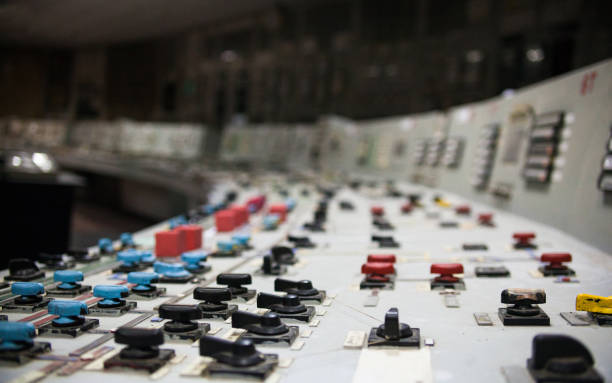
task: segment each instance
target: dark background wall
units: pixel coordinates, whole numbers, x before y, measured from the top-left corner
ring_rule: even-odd
[[[358,119],[420,112],[488,98],[508,88],[517,88],[612,56],[611,2],[603,0],[384,0],[326,1],[272,2],[213,20],[188,25],[155,37],[116,38],[109,42],[66,37],[56,41],[19,41],[0,35],[0,116],[91,118],[119,118],[199,121],[218,128],[238,115],[252,122],[271,121],[314,121],[320,114],[335,113]]]

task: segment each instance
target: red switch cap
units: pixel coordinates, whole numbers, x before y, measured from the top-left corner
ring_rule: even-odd
[[[564,262],[572,262],[572,257],[570,253],[543,253],[540,258],[540,262],[547,262],[551,263],[545,267],[552,269],[564,269],[567,267],[561,264]]]
[[[403,205],[402,204],[401,211],[404,213],[408,213],[412,211],[413,210],[413,206],[412,203],[408,202]]]
[[[457,206],[455,210],[457,214],[470,214],[471,212],[471,207],[468,205],[459,205],[461,206]]]
[[[372,215],[381,216],[384,214],[384,208],[381,206],[372,206],[371,209],[371,213]]]
[[[513,238],[522,243],[527,243],[529,242],[536,237],[535,233],[531,232],[518,232],[513,234]]]
[[[436,277],[434,281],[447,282],[455,282],[459,281],[459,278],[453,276],[453,274],[463,273],[464,271],[463,265],[458,263],[438,263],[436,264],[432,264],[430,268],[430,273],[435,274],[440,274],[440,276]]]
[[[237,226],[236,217],[236,212],[225,209],[227,210],[222,210],[215,213],[215,224],[218,232],[229,232],[233,230]]]
[[[265,204],[267,198],[263,195],[259,195],[248,199],[246,203],[247,206],[251,212],[257,212],[262,209]]]
[[[287,206],[284,204],[274,204],[269,207],[268,212],[271,214],[275,214],[279,215],[281,222],[283,222],[286,220],[287,212]]]
[[[492,213],[480,213],[478,216],[478,221],[482,223],[489,223],[492,221],[493,215]]]
[[[369,263],[374,262],[391,263],[395,263],[396,261],[396,256],[393,254],[369,254],[367,258],[367,262]]]
[[[395,273],[395,269],[393,263],[383,262],[368,262],[363,264],[361,270],[362,274],[375,274],[382,275],[391,274]]]
[[[155,233],[155,255],[158,257],[176,257],[185,251],[185,233],[183,230],[168,230]]]
[[[174,230],[178,231],[182,231],[184,234],[184,251],[189,251],[202,248],[202,236],[203,228],[198,225],[181,225]]]
[[[234,211],[236,214],[237,221],[238,225],[241,225],[249,222],[249,211],[247,206],[245,205],[234,205],[230,207],[230,210]]]

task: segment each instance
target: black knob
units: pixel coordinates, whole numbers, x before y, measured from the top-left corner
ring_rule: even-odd
[[[242,287],[242,285],[247,285],[252,283],[252,278],[250,274],[244,273],[222,273],[217,276],[216,283],[220,285],[228,285],[233,295],[242,294],[247,292],[247,288]]]
[[[581,342],[574,338],[566,335],[558,334],[539,334],[534,337],[532,343],[532,353],[531,357],[527,362],[529,369],[538,370],[546,370],[550,372],[567,376],[567,375],[582,374],[594,365],[594,360],[590,352]]]
[[[120,355],[122,358],[131,359],[146,359],[156,357],[159,355],[159,351],[158,346],[164,343],[164,333],[159,329],[152,329],[129,327],[120,327],[115,333],[115,342],[121,344],[127,345],[127,347],[121,350]]]
[[[279,268],[279,265],[275,262],[273,260],[271,255],[264,255],[263,260],[262,269],[264,274],[270,274],[275,270]]]
[[[9,260],[8,269],[9,267],[9,274],[12,276],[17,276],[26,277],[35,273],[39,272],[39,269],[33,261],[29,259],[25,258],[18,258]]]
[[[285,246],[275,246],[271,249],[271,253],[275,261],[278,262],[291,261],[294,257],[294,253],[293,249],[290,248]]]
[[[197,306],[193,305],[167,304],[162,304],[159,308],[158,313],[160,318],[172,320],[164,325],[164,329],[169,332],[184,332],[196,330],[198,328],[198,324],[191,321],[203,318],[202,317],[202,311]]]
[[[390,340],[397,340],[401,338],[409,337],[412,335],[412,331],[409,325],[399,322],[399,316],[397,308],[391,308],[386,314],[384,323],[379,326],[377,330],[377,336]]]
[[[202,287],[197,287],[193,293],[193,298],[197,300],[202,300],[206,302],[219,303],[223,301],[227,301],[232,299],[232,295],[229,288]]]
[[[313,288],[312,282],[309,280],[292,281],[286,279],[278,278],[275,280],[274,287],[275,291],[281,291],[293,294],[300,296],[310,296],[318,294],[319,292],[317,289]]]
[[[237,311],[232,314],[232,327],[245,329],[253,333],[263,335],[277,335],[285,333],[289,331],[287,326],[281,322],[280,318],[277,314],[270,312],[263,315],[259,315],[243,311]]]
[[[393,237],[391,236],[372,235],[371,238],[372,241],[377,242],[390,242],[394,241]]]
[[[305,312],[306,308],[300,301],[297,295],[292,294],[288,294],[284,296],[280,296],[266,293],[259,293],[257,297],[257,307],[262,308],[267,308],[273,311],[280,313],[292,314]]]
[[[200,355],[210,357],[220,362],[236,367],[246,367],[255,365],[265,361],[265,357],[257,351],[252,341],[245,339],[240,339],[234,342],[220,338],[205,335],[200,338]]]

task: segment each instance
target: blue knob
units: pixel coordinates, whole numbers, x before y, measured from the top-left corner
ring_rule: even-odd
[[[287,207],[288,211],[292,211],[295,207],[297,202],[295,202],[297,201],[293,198],[290,197],[285,200],[285,204]]]
[[[217,247],[219,251],[224,251],[228,252],[233,251],[235,250],[237,243],[231,240],[229,241],[218,241],[217,243]]]
[[[28,348],[33,344],[32,338],[36,336],[36,330],[34,324],[27,322],[16,322],[0,321],[0,351],[13,351]]]
[[[109,253],[113,252],[114,249],[112,241],[110,238],[100,238],[98,242],[98,245],[100,252],[104,252]]]
[[[168,263],[158,261],[154,263],[154,272],[161,274],[166,277],[172,278],[183,277],[191,275],[181,264],[175,263]]]
[[[132,266],[135,264],[140,262],[143,256],[142,252],[138,250],[132,249],[127,250],[121,251],[117,253],[117,260],[121,261],[124,266]]]
[[[127,282],[131,284],[137,284],[131,289],[138,291],[149,291],[153,289],[152,283],[158,282],[159,278],[159,274],[152,272],[130,272],[127,278]]]
[[[84,277],[82,272],[75,270],[58,270],[54,272],[54,282],[63,282],[57,286],[60,289],[74,289],[80,286],[77,282],[83,281]]]
[[[169,222],[170,228],[173,229],[179,226],[187,224],[188,222],[185,216],[181,215],[170,219]]]
[[[127,287],[123,285],[98,285],[94,287],[93,293],[94,297],[103,298],[103,300],[97,303],[102,306],[115,305],[122,302],[121,298],[125,298],[129,295],[129,291]]]
[[[43,284],[34,282],[14,282],[11,286],[11,291],[14,295],[29,296],[36,296],[44,293],[45,291]]]
[[[212,215],[216,210],[214,205],[210,204],[208,204],[204,206],[203,205],[202,210],[203,212],[208,215]]]
[[[125,246],[134,246],[134,243],[133,238],[131,233],[125,232],[120,235],[120,240],[122,245]]]
[[[154,254],[150,251],[140,250],[142,256],[141,261],[141,262],[148,263],[152,263],[154,262],[156,258]]]
[[[48,306],[48,313],[52,315],[56,315],[60,317],[53,320],[53,324],[61,326],[67,326],[79,322],[80,316],[88,313],[88,308],[86,303],[81,301],[67,300],[52,300]]]
[[[280,216],[276,214],[269,214],[263,217],[263,224],[264,228],[269,229],[273,229],[277,227],[280,220]]]
[[[251,236],[247,234],[236,234],[232,236],[232,240],[242,246],[248,246],[251,238]]]
[[[194,252],[190,252],[181,254],[181,260],[187,264],[186,267],[189,270],[197,269],[201,267],[200,262],[207,260],[208,254],[202,251],[196,251]]]

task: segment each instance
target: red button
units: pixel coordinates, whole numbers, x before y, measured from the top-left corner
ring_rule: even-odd
[[[367,263],[374,262],[391,263],[395,263],[396,261],[396,256],[392,254],[369,254],[367,258]]]
[[[275,214],[279,215],[281,222],[283,222],[286,220],[287,212],[287,206],[284,204],[274,204],[269,207],[268,212],[271,214]]]
[[[517,240],[518,242],[523,243],[528,243],[537,236],[532,232],[518,232],[513,234],[513,238]]]
[[[463,205],[456,207],[456,209],[455,210],[457,214],[461,214],[466,215],[471,213],[471,207],[468,205]]]
[[[481,223],[489,223],[492,221],[493,215],[492,213],[480,213],[478,217],[478,221]]]
[[[439,263],[437,264],[432,264],[430,268],[430,273],[435,274],[440,274],[440,276],[436,277],[434,281],[449,282],[456,282],[460,279],[452,275],[465,272],[464,271],[463,265],[458,263]]]
[[[202,248],[202,234],[203,230],[201,226],[197,225],[183,225],[176,228],[175,230],[182,231],[184,234],[185,241],[184,244],[184,251],[188,251]]]
[[[248,199],[246,204],[249,209],[253,212],[257,212],[262,209],[265,204],[267,198],[263,195],[259,195],[261,196],[256,196],[249,199]]]
[[[176,257],[185,251],[185,232],[181,230],[167,230],[155,233],[155,255],[158,257]]]
[[[401,210],[404,213],[410,213],[413,209],[413,205],[409,202],[402,205]]]
[[[222,210],[215,213],[215,224],[218,232],[229,232],[233,230],[238,226],[236,220],[236,212],[225,209],[227,210]]]
[[[395,273],[395,269],[393,263],[381,262],[369,262],[362,265],[361,272],[364,274],[375,274],[382,275],[391,274]]]
[[[373,215],[380,216],[384,215],[384,208],[381,206],[372,206],[371,209],[371,214]]]
[[[230,210],[234,211],[236,214],[238,225],[242,225],[249,222],[249,211],[246,205],[234,205],[230,207]]]
[[[550,262],[546,267],[550,269],[564,269],[567,267],[561,264],[564,262],[572,262],[572,257],[570,253],[545,253],[541,255],[540,260],[542,262]]]

